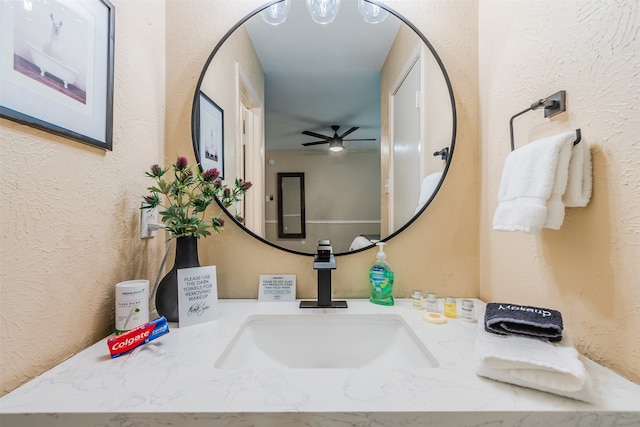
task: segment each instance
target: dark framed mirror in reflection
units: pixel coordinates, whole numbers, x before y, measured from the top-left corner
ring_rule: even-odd
[[[304,172],[286,172],[277,174],[278,191],[277,193],[278,215],[278,239],[306,239],[305,202],[305,193]]]
[[[214,48],[203,69],[194,95],[192,133],[196,158],[200,159],[199,104],[203,94],[224,112],[219,141],[223,141],[225,179],[241,178],[253,182],[253,187],[240,207],[244,220],[242,227],[259,241],[293,253],[313,255],[317,240],[329,239],[337,256],[371,247],[377,241],[390,239],[404,230],[429,206],[445,179],[454,149],[456,133],[456,113],[452,87],[443,64],[429,41],[408,21],[380,2],[361,0],[342,0],[330,19],[309,8],[305,0],[270,1],[236,24]],[[278,175],[292,172],[304,173],[305,179],[305,216],[300,237],[285,236],[280,232]]]

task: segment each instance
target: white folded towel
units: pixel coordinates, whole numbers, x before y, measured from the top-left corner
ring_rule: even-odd
[[[363,236],[360,235],[355,237],[350,246],[349,251],[351,251],[367,247],[373,245],[373,242]]]
[[[564,221],[564,204],[561,198],[565,192],[569,175],[569,167],[575,132],[572,131],[537,140],[511,152],[506,159],[498,195],[498,206],[494,214],[493,229],[505,231],[524,231],[528,233],[537,233],[544,227],[558,230]]]
[[[581,142],[573,147],[569,165],[568,180],[566,189],[562,199],[566,207],[585,207],[589,202],[592,192],[592,162],[591,153],[589,145],[584,142]]]
[[[419,197],[418,205],[415,210],[414,215],[418,213],[426,203],[433,194],[442,177],[443,172],[435,172],[425,177],[422,182],[421,187],[421,191]]]
[[[484,322],[480,321],[478,325],[475,351],[476,373],[481,376],[503,382],[539,390],[592,403],[597,399],[590,377],[584,366],[578,357],[578,353],[565,333],[561,342],[551,343],[536,339],[512,335],[505,336],[486,332],[484,328]]]

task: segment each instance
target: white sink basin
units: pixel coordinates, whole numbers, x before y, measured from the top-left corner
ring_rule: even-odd
[[[382,368],[393,369],[438,367],[438,363],[400,315],[389,315],[295,314],[293,315],[252,315],[245,321],[215,364],[216,368]]]

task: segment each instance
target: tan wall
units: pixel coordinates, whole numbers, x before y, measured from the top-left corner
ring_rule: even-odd
[[[116,12],[114,136],[113,151],[104,151],[0,118],[0,147],[2,190],[0,201],[0,320],[1,332],[0,355],[0,393],[4,394],[114,331],[114,284],[120,281],[137,278],[154,279],[163,253],[162,239],[140,240],[139,235],[139,209],[141,198],[150,182],[143,174],[151,164],[162,162],[164,151],[165,91],[165,2],[115,0]]]
[[[482,0],[480,4],[480,96],[482,156],[482,203],[480,229],[481,297],[485,300],[535,304],[560,310],[578,351],[640,383],[640,182],[640,116],[638,112],[640,89],[638,82],[640,42],[639,5],[637,1],[553,1],[533,0],[513,2]],[[593,157],[594,188],[591,203],[585,208],[566,209],[565,223],[559,231],[543,230],[539,235],[490,231],[504,161],[509,151],[508,119],[534,101],[562,89],[567,91],[568,111],[549,120],[540,111],[530,112],[515,121],[516,146],[540,137],[576,128],[582,128],[583,143],[590,145]]]

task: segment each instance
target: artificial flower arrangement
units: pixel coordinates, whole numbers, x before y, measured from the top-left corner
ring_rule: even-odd
[[[201,173],[198,167],[189,166],[186,157],[180,156],[170,168],[163,169],[155,163],[146,175],[154,180],[156,184],[147,188],[151,194],[144,197],[142,209],[159,207],[159,214],[172,238],[187,237],[201,237],[211,235],[209,228],[213,228],[216,233],[220,233],[224,226],[224,219],[220,217],[222,210],[207,218],[206,209],[217,200],[225,209],[230,207],[233,203],[238,202],[251,186],[251,182],[236,178],[233,186],[228,186],[221,181],[219,171],[214,168]],[[173,179],[165,176],[169,170],[173,169]],[[240,222],[244,221],[237,213],[234,217]],[[169,202],[165,204],[161,199],[161,194]]]

